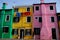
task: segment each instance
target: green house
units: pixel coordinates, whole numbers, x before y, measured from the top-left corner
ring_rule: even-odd
[[[2,38],[2,14],[1,16],[2,10],[0,10],[0,38]]]
[[[0,11],[0,38],[12,38],[12,28],[13,18],[14,10],[12,9],[5,9],[6,7],[6,3],[3,3],[3,6],[1,10]]]

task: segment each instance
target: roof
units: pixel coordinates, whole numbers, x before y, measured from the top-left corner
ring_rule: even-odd
[[[34,5],[24,5],[22,6],[13,6],[13,8],[25,7],[30,7]]]
[[[11,9],[4,9],[6,10],[13,10]],[[3,9],[0,9],[0,11],[3,10]]]
[[[56,2],[51,2],[53,3],[42,3],[34,4],[32,5],[36,5],[47,4],[56,4]]]
[[[55,13],[58,15],[60,15],[60,13]]]

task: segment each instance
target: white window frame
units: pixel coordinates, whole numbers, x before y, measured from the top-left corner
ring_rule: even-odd
[[[6,15],[5,22],[8,22],[10,21],[10,15]],[[7,20],[7,16],[9,16],[9,20],[7,21],[6,18]]]

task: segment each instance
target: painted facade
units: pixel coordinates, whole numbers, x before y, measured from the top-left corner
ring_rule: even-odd
[[[33,4],[33,6],[18,6],[14,7],[14,11],[13,9],[4,9],[6,8],[6,4],[4,2],[2,9],[0,11],[0,27],[1,25],[0,30],[0,38],[7,38],[20,39],[31,40],[29,39],[40,40],[59,40],[59,36],[58,36],[60,33],[60,31],[58,34],[58,28],[60,28],[59,25],[60,27],[60,20],[59,22],[60,18],[59,20],[60,16],[59,18],[60,14],[57,14],[56,16],[56,3],[45,3],[43,2],[45,1],[41,0],[41,3],[39,4]],[[57,15],[58,17],[58,23],[57,20]]]
[[[18,38],[18,35],[21,40],[22,38],[25,39],[25,38],[28,39],[32,38],[32,20],[33,8],[32,6],[19,6],[21,7],[17,7],[13,8],[18,10],[16,12],[15,10],[14,17],[16,17],[18,11],[19,14],[20,12],[19,21],[20,22],[14,22],[13,25],[13,29],[17,29],[18,30],[17,35],[13,35],[13,38]]]
[[[59,40],[60,38],[60,13],[57,13],[57,17],[58,23],[59,35]]]
[[[50,40],[54,39],[58,40],[58,26],[57,22],[56,9],[56,3],[43,3],[39,4],[34,4],[33,6],[34,8],[33,21],[34,34],[34,39],[35,39],[38,40],[36,39],[41,40]],[[40,35],[40,36],[39,37],[39,35]]]
[[[6,7],[6,3],[3,3],[3,6],[1,10],[0,11],[0,26],[1,30],[0,28],[1,33],[0,31],[0,37],[3,38],[12,38],[12,23],[14,10],[12,9],[5,9]],[[8,24],[8,25],[7,26],[7,24]]]
[[[40,4],[37,5],[37,4],[36,5],[35,4],[33,6],[34,7],[34,14],[33,14],[33,28],[35,31],[34,32],[36,32],[36,30],[39,30],[39,32],[37,31],[37,34],[36,35],[34,35],[34,38],[36,38],[37,39],[40,40],[40,30],[42,26],[42,19],[39,19],[42,18],[42,14],[41,14],[41,7]],[[40,22],[39,20],[41,20]],[[34,34],[35,34],[35,33]],[[38,33],[39,33],[39,34]]]

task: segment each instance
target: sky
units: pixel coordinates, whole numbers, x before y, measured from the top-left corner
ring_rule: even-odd
[[[0,0],[0,10],[2,7],[2,3],[5,3],[3,2],[7,3],[7,7],[5,8],[9,9],[13,7],[14,6],[22,6],[27,5],[31,5],[35,4],[40,3],[40,0]],[[45,4],[46,3],[56,2],[56,6],[57,12],[60,12],[60,0],[44,0]]]

